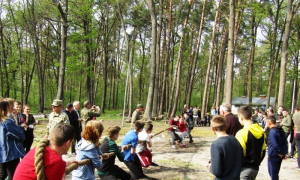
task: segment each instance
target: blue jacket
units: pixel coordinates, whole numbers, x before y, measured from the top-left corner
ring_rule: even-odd
[[[94,172],[95,168],[99,170],[102,165],[102,163],[98,156],[103,154],[100,148],[101,147],[94,147],[96,146],[92,143],[88,141],[86,141],[83,137],[78,143],[76,147],[77,149],[76,161],[81,161],[87,159],[91,159],[92,163],[87,165],[81,166],[80,165],[78,169],[72,171],[72,180],[93,180],[95,179]]]
[[[25,136],[21,128],[22,127],[17,126],[14,121],[10,119],[6,119],[6,121],[2,122],[0,122],[0,163],[3,163],[8,162],[21,157],[24,157],[26,153],[25,154],[24,148],[22,143],[25,139]]]
[[[287,142],[285,134],[282,128],[280,127],[272,127],[268,135],[268,156],[280,157],[277,155],[279,154],[283,155],[284,158],[287,153],[288,149],[287,146]]]

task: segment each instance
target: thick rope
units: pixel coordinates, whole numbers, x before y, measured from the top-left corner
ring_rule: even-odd
[[[66,166],[65,174],[67,175],[74,170],[77,169],[78,166],[82,166],[85,165],[90,164],[92,163],[90,159],[86,159],[81,161],[80,161],[76,163],[76,162],[71,163],[67,168]],[[101,156],[104,158],[105,160],[105,158],[114,156],[116,154],[113,152],[109,153],[106,153]]]
[[[35,163],[35,169],[37,177],[37,180],[46,180],[45,174],[44,172],[44,168],[43,161],[44,151],[45,147],[49,145],[49,140],[47,139],[42,139],[39,143],[36,148],[35,155],[35,160],[34,165]]]

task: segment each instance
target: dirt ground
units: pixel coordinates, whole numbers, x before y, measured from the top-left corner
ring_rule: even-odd
[[[187,148],[182,148],[178,147],[177,149],[172,149],[168,142],[170,138],[166,132],[164,132],[164,137],[160,136],[153,138],[154,145],[152,149],[153,159],[159,166],[155,167],[151,166],[148,168],[143,169],[145,174],[149,176],[157,179],[180,180],[182,179],[187,180],[189,179],[194,180],[210,180],[215,177],[207,170],[206,166],[210,158],[210,149],[211,143],[215,140],[216,136],[207,136],[203,137],[199,136],[193,138],[195,143],[187,143]],[[300,179],[300,171],[296,169],[297,163],[295,159],[288,159],[283,161],[279,175],[280,179],[285,180]],[[267,166],[267,158],[266,156],[260,167],[259,174],[258,172],[257,180],[262,180],[271,179],[269,176]],[[127,171],[128,170],[124,163],[118,161],[116,157],[116,164],[120,167]],[[202,131],[210,127],[195,127],[193,131]],[[74,160],[76,156],[72,156],[68,158],[63,158],[66,160]],[[66,179],[70,180],[72,175],[68,175]],[[96,179],[100,179],[97,176]]]

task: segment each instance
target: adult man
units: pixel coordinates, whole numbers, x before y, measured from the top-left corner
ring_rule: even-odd
[[[63,123],[59,123],[54,127],[50,133],[50,144],[45,147],[43,158],[44,171],[46,179],[53,180],[59,180],[63,179],[66,167],[72,162],[66,162],[62,160],[61,155],[66,154],[72,143],[74,135],[74,129],[71,125]],[[19,164],[15,172],[13,180],[36,180],[37,176],[35,170],[35,155],[36,147],[27,154]]]
[[[215,115],[212,120],[211,125],[212,123],[212,130],[217,136],[217,140],[214,141],[211,146],[211,162],[208,166],[208,169],[217,177],[214,179],[226,179],[230,180],[239,179],[243,160],[243,151],[239,143],[234,136],[226,134],[226,121],[224,117],[219,115]]]
[[[136,148],[136,152],[139,159],[141,163],[142,167],[146,168],[150,166],[149,165],[155,166],[159,166],[156,163],[152,162],[152,154],[150,150],[146,147],[152,147],[152,143],[151,138],[149,134],[151,133],[153,129],[153,125],[149,123],[148,122],[145,126],[145,127],[138,135],[138,139],[141,141],[145,141],[142,143],[138,143]]]
[[[267,125],[270,129],[268,136],[268,170],[270,177],[271,175],[272,180],[277,180],[279,179],[278,175],[280,170],[281,162],[282,164],[282,159],[284,159],[288,149],[287,145],[286,136],[284,131],[281,127],[277,127],[276,124],[276,118],[273,116],[269,116],[267,119]]]
[[[263,130],[257,123],[253,124],[253,122],[251,119],[252,114],[252,110],[250,106],[243,106],[238,109],[238,117],[240,122],[244,127],[236,133],[236,137],[243,149],[244,163],[243,163],[241,172],[240,177],[242,179],[255,179],[258,173],[259,167],[265,155],[266,147],[265,139]]]
[[[280,124],[283,117],[283,116],[282,112],[284,108],[282,107],[284,106],[279,106],[278,109],[277,113],[274,114],[274,117],[275,115],[277,125],[279,125]]]
[[[81,111],[82,125],[82,129],[83,131],[87,122],[93,119],[93,117],[99,117],[100,115],[100,111],[99,107],[97,107],[93,108],[93,110],[91,109],[92,107],[89,101],[85,101],[83,105],[84,105],[84,107]]]
[[[131,147],[127,148],[129,149],[124,150],[124,156],[125,154],[124,161],[125,164],[131,172],[131,178],[134,179],[141,179],[139,178],[151,179],[143,173],[142,167],[138,158],[136,155],[136,148],[138,141],[138,134],[142,131],[144,127],[144,123],[139,121],[138,120],[135,124],[135,126],[134,130],[130,130],[124,137],[122,141],[122,146],[126,145],[131,144]]]
[[[179,116],[174,117],[176,118],[170,120],[169,125],[170,128],[168,129],[168,133],[171,137],[171,142],[170,140],[171,146],[171,148],[176,149],[175,142],[176,141],[178,140],[180,144],[182,140],[182,139],[179,135],[175,133],[175,130],[178,129],[178,124]]]
[[[210,127],[210,121],[211,117],[210,117],[209,113],[206,113],[206,116],[204,118],[204,126],[207,126],[207,122],[208,123]]]
[[[51,132],[54,127],[55,126],[59,123],[61,122],[69,124],[69,119],[67,114],[63,112],[62,111],[62,100],[53,100],[52,106],[53,112],[49,114],[49,122],[47,126],[46,133],[46,138],[48,138],[48,136]]]
[[[110,157],[107,159],[103,159],[101,168],[97,171],[99,176],[101,180],[115,180],[120,179],[125,180],[129,180],[131,179],[131,175],[116,165],[115,164],[115,160],[117,156],[119,160],[119,161],[123,162],[124,160],[124,153],[119,150],[119,148],[115,142],[118,139],[121,128],[118,126],[111,126],[107,128],[108,135],[109,136],[105,138],[101,144],[100,148],[103,153],[109,153],[114,152],[116,156]]]
[[[283,116],[282,122],[279,124],[283,127],[282,128],[284,131],[286,138],[288,137],[290,133],[291,119],[290,115],[289,115],[287,110],[285,108],[282,112]]]
[[[72,118],[71,113],[71,112],[73,109],[73,104],[69,103],[66,105],[66,109],[63,110],[64,113],[66,113],[69,119],[71,125]]]
[[[254,115],[253,113],[251,120],[252,118],[253,123],[257,123],[258,121],[259,116],[258,115],[259,112],[257,108],[254,113]]]
[[[72,143],[72,153],[76,154],[75,150],[76,140],[78,144],[79,140],[80,142],[81,137],[81,133],[82,129],[81,125],[82,119],[80,117],[79,110],[80,106],[80,102],[79,101],[75,101],[73,104],[73,108],[74,107],[72,111],[71,112],[72,120],[70,120],[71,125],[74,127],[75,133],[75,138],[73,142]]]
[[[189,143],[192,143],[193,141],[192,137],[191,132],[192,131],[194,126],[193,121],[189,116],[188,113],[184,113],[185,123],[187,127],[187,132],[189,136]]]
[[[220,112],[222,116],[224,116],[226,119],[226,123],[227,127],[226,132],[227,134],[235,136],[237,132],[241,129],[242,129],[242,126],[240,122],[239,121],[238,117],[237,117],[231,113],[231,105],[229,104],[223,103],[220,108]]]
[[[297,151],[300,152],[300,111],[296,111],[293,116],[294,126],[297,128],[295,129],[296,133],[295,141],[296,143]],[[298,166],[298,170],[300,170],[300,158],[299,154],[297,160]]]
[[[197,124],[199,126],[201,122],[200,121],[199,112],[200,112],[197,106],[195,106],[195,108],[193,110],[193,116],[194,124],[196,125]]]
[[[135,123],[136,121],[140,120],[140,116],[142,111],[143,111],[143,105],[142,104],[138,104],[136,110],[133,112],[131,120],[131,129],[134,129]]]

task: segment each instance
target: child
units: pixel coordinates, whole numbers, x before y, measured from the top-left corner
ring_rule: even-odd
[[[149,135],[152,131],[153,129],[153,125],[148,123],[148,124],[145,125],[145,127],[142,132],[141,131],[138,135],[139,140],[144,141],[146,141],[142,143],[138,143],[136,149],[137,155],[141,163],[142,167],[146,167],[145,168],[149,167],[149,165],[155,166],[159,166],[157,164],[152,162],[152,154],[148,148],[146,147],[152,147],[152,143],[151,138]]]
[[[185,123],[183,118],[180,114],[179,119],[178,127],[179,131],[180,132],[175,132],[180,135],[182,139],[182,143],[180,143],[181,148],[182,147],[186,147],[185,138],[187,135],[188,134],[187,131]]]
[[[266,147],[265,139],[263,130],[256,122],[254,125],[252,119],[251,121],[252,111],[250,106],[243,106],[238,109],[238,115],[239,121],[243,127],[242,129],[237,132],[236,136],[235,136],[241,145],[243,149],[244,161],[241,172],[240,177],[241,179],[245,179],[249,178],[251,179],[255,179],[258,173],[260,164],[262,161],[265,155]]]
[[[170,120],[169,125],[170,128],[168,129],[168,133],[171,137],[171,142],[170,140],[171,146],[172,149],[176,149],[177,147],[175,145],[175,141],[177,141],[178,140],[180,144],[182,142],[182,138],[177,134],[175,132],[178,127],[178,122],[179,118],[178,114],[175,118]]]
[[[242,149],[238,141],[233,136],[226,133],[226,119],[219,115],[215,115],[211,122],[212,127],[212,131],[217,135],[217,140],[214,141],[211,146],[211,163],[207,166],[211,173],[217,177],[214,179],[239,179],[242,165],[242,161],[243,157],[242,153]]]
[[[92,161],[92,165],[90,164],[82,166],[81,166],[77,169],[72,171],[72,180],[83,180],[81,179],[89,180],[93,180],[95,179],[94,172],[94,168],[98,169],[99,170],[102,165],[101,157],[102,153],[100,148],[100,144],[99,140],[102,134],[104,128],[101,122],[99,121],[91,120],[86,124],[85,128],[82,133],[82,137],[81,141],[77,144],[77,150],[76,161],[81,161],[86,159],[90,159]]]
[[[115,180],[120,179],[125,180],[129,180],[131,179],[131,175],[116,165],[115,164],[115,157],[117,156],[119,160],[119,161],[123,162],[124,160],[124,153],[119,150],[119,148],[115,142],[118,139],[121,128],[118,126],[111,126],[107,128],[108,135],[109,136],[105,138],[102,143],[100,147],[103,153],[108,153],[113,152],[117,155],[103,160],[101,168],[98,170],[98,174],[101,180]]]
[[[138,141],[138,134],[142,131],[144,127],[144,123],[142,122],[136,121],[134,130],[130,130],[124,137],[122,141],[122,146],[127,146],[125,145],[131,144],[131,147],[127,148],[129,149],[124,150],[124,156],[125,154],[124,161],[125,164],[131,172],[131,178],[134,179],[138,179],[143,178],[147,179],[151,179],[143,173],[142,167],[140,162],[137,156],[136,155],[136,148]]]

